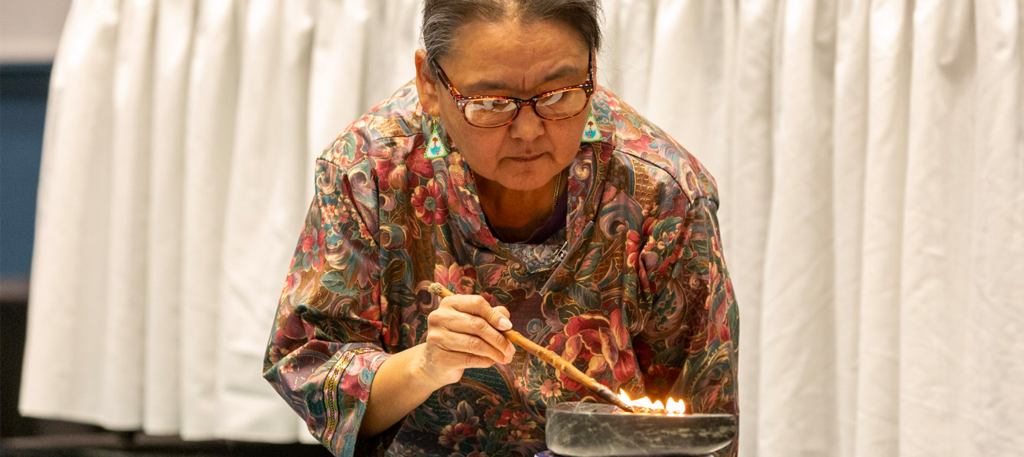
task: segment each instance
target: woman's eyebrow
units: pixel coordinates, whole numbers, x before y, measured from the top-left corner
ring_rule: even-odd
[[[467,84],[463,90],[466,92],[484,92],[494,90],[508,90],[510,91],[520,89],[509,85],[506,81],[492,80],[483,80]],[[565,65],[548,75],[541,83],[542,84],[581,73],[580,69],[572,65]]]

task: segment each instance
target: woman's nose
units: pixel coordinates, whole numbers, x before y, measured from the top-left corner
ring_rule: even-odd
[[[525,106],[520,109],[518,114],[511,124],[509,132],[512,138],[520,139],[526,141],[530,141],[540,136],[544,133],[544,120],[537,115],[534,106]]]

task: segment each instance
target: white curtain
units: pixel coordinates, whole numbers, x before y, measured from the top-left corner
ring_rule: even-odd
[[[742,456],[1024,456],[1024,12],[1020,0],[659,0],[604,0],[606,47],[599,58],[599,80],[679,140],[710,168],[719,182],[725,251],[741,311],[740,391]],[[77,0],[72,7],[54,68],[44,147],[21,410],[25,415],[68,419],[195,439],[217,438],[281,442],[310,439],[302,424],[259,376],[276,300],[312,189],[312,160],[351,120],[413,76],[412,53],[418,46],[419,0]]]

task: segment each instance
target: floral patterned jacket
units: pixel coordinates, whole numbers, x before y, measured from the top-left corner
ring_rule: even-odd
[[[591,105],[603,140],[583,144],[570,167],[565,248],[555,265],[537,265],[516,256],[490,232],[466,164],[456,149],[443,158],[424,158],[425,140],[438,120],[419,109],[415,87],[409,84],[348,127],[316,162],[315,194],[286,279],[265,357],[264,376],[305,421],[311,433],[336,455],[489,456],[531,456],[545,449],[545,405],[567,401],[598,401],[587,389],[520,349],[510,364],[466,371],[461,381],[440,389],[388,431],[376,437],[356,439],[375,373],[388,356],[425,341],[428,314],[439,305],[426,286],[436,281],[462,294],[477,294],[509,308],[515,330],[560,355],[612,390],[625,389],[632,397],[683,398],[689,411],[737,413],[738,312],[721,248],[716,215],[717,201],[715,182],[703,166],[672,139],[606,90],[595,91]],[[736,455],[735,443],[719,455]]]

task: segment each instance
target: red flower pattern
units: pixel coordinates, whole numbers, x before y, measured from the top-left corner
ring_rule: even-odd
[[[627,235],[626,248],[626,263],[627,267],[636,269],[640,250],[640,234],[634,231],[629,231]]]
[[[540,390],[543,397],[547,398],[558,397],[561,395],[561,384],[559,381],[548,378],[540,387]]]
[[[473,426],[467,423],[462,423],[458,424],[445,426],[442,430],[439,439],[441,445],[452,447],[475,435],[475,430]]]
[[[499,419],[494,423],[498,427],[517,429],[522,431],[526,431],[530,430],[536,426],[536,422],[528,420],[530,417],[526,412],[514,411],[506,409],[502,413]]]
[[[626,382],[635,376],[636,365],[630,345],[630,335],[621,322],[621,310],[616,309],[607,317],[597,313],[590,313],[572,317],[566,325],[564,333],[555,336],[547,349],[557,353],[567,360],[574,363],[580,358],[588,364],[584,372],[595,378],[606,378],[609,374],[619,383]],[[571,390],[580,390],[584,386],[560,373],[562,385]]]
[[[431,180],[424,186],[418,187],[413,191],[411,204],[414,208],[416,216],[426,224],[443,224],[448,215],[448,206],[440,187],[436,180]]]
[[[319,270],[323,268],[323,264],[324,256],[323,256],[326,231],[312,228],[303,236],[301,243],[301,254],[303,269],[306,270],[313,268]]]

